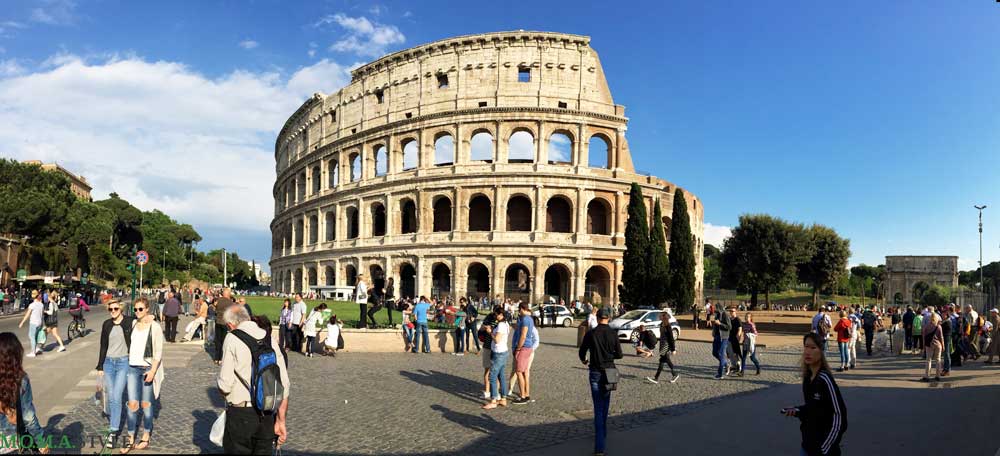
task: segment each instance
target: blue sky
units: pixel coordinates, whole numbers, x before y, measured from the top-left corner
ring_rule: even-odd
[[[743,213],[770,213],[796,222],[828,224],[852,241],[852,263],[883,263],[885,254],[959,254],[962,269],[972,269],[978,254],[974,203],[991,205],[985,212],[984,260],[1000,259],[1000,151],[1000,52],[1000,4],[993,2],[777,2],[659,2],[615,8],[578,2],[537,2],[503,6],[452,2],[221,2],[12,1],[0,9],[0,156],[56,160],[92,178],[99,198],[114,190],[145,208],[157,207],[201,229],[205,247],[227,247],[262,261],[269,256],[270,181],[273,177],[273,139],[285,118],[313,91],[333,91],[347,81],[348,68],[389,52],[450,36],[513,29],[561,31],[591,36],[617,103],[625,105],[630,122],[627,135],[637,168],[684,186],[702,197],[715,239]]]

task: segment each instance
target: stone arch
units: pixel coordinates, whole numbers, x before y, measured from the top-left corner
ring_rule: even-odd
[[[492,135],[488,130],[482,129],[473,133],[470,142],[470,161],[484,161],[491,164],[494,160],[495,154],[494,139]]]
[[[436,135],[434,145],[434,166],[446,166],[454,164],[455,160],[455,146],[453,136],[449,133],[441,133]]]
[[[295,223],[295,238],[297,247],[302,247],[304,244],[304,219],[298,219]]]
[[[331,266],[327,265],[329,266],[325,266],[324,272],[325,278],[325,286],[335,286],[335,269]]]
[[[308,284],[311,288],[318,285],[317,269],[314,267],[310,267],[308,270]]]
[[[504,298],[519,299],[526,302],[531,302],[532,275],[529,268],[523,264],[515,262],[507,266],[504,278]]]
[[[529,163],[534,162],[535,156],[535,148],[534,144],[535,136],[530,130],[523,128],[514,131],[508,139],[508,163]]]
[[[312,179],[312,194],[314,195],[320,193],[322,185],[321,173],[322,173],[320,165],[316,165],[312,167],[311,175]]]
[[[526,196],[518,194],[512,196],[508,199],[506,211],[507,221],[506,219],[507,231],[532,231],[532,201]]]
[[[411,170],[417,168],[419,165],[419,144],[414,138],[407,138],[402,143],[402,152],[403,156],[402,165],[402,171]]]
[[[591,136],[588,142],[588,166],[596,168],[603,168],[610,169],[613,162],[611,156],[612,150],[611,146],[612,142],[606,135],[598,133]]]
[[[589,302],[596,304],[602,304],[605,299],[609,298],[611,280],[609,271],[602,266],[596,265],[588,269],[585,276],[584,290],[584,298]]]
[[[573,160],[573,137],[571,133],[561,130],[556,130],[549,138],[547,142],[547,155],[549,164],[571,164]]]
[[[380,144],[374,147],[374,156],[375,160],[374,167],[374,175],[377,177],[386,175],[389,167],[389,160],[386,146],[381,144]]]
[[[300,292],[304,291],[303,283],[303,279],[302,275],[303,273],[301,268],[296,268],[293,273],[292,280],[292,290],[295,292]]]
[[[315,213],[309,216],[309,244],[316,244],[318,241],[318,224],[318,217]]]
[[[589,203],[587,209],[587,234],[611,235],[610,214],[612,213],[610,204],[602,198],[594,198]]]
[[[386,210],[384,205],[380,202],[376,202],[371,205],[371,218],[372,222],[371,227],[373,237],[378,237],[386,235]]]
[[[483,297],[488,297],[490,292],[490,280],[488,267],[479,262],[473,262],[468,265],[467,274],[466,295],[477,300]]]
[[[347,239],[356,239],[359,235],[359,216],[357,208],[353,206],[345,208],[345,215],[347,223],[346,230],[347,228]]]
[[[573,228],[572,205],[569,199],[562,195],[556,195],[549,198],[546,204],[546,232],[552,232],[571,233]]]
[[[416,233],[418,229],[418,222],[416,206],[413,200],[409,198],[405,198],[400,201],[400,233],[403,234]]]
[[[431,296],[439,298],[445,298],[451,295],[451,272],[450,268],[447,264],[438,262],[432,266],[432,277]]]
[[[345,285],[350,286],[355,286],[357,281],[357,270],[354,265],[349,264],[345,266]]]
[[[562,299],[566,302],[571,302],[570,289],[571,275],[570,270],[567,266],[560,263],[556,263],[549,266],[546,270],[543,277],[544,291],[546,303],[551,297],[558,304]]]
[[[377,290],[384,290],[385,283],[386,279],[384,270],[379,264],[370,264],[368,270],[369,294],[371,294]]]
[[[297,201],[300,202],[305,199],[306,191],[306,176],[305,172],[301,172],[296,180],[297,184]]]
[[[432,226],[434,232],[447,232],[452,230],[452,204],[451,199],[446,196],[438,196],[433,203],[433,221]]]
[[[335,159],[333,159],[328,162],[328,170],[329,188],[336,188],[339,184],[339,162]]]
[[[336,240],[336,217],[334,211],[329,211],[325,213],[325,241],[332,241]]]
[[[416,297],[416,270],[412,264],[408,263],[404,263],[400,265],[399,272],[399,297],[401,298],[405,297],[414,298]]]
[[[473,196],[469,203],[469,213],[468,215],[469,231],[492,231],[492,206],[489,198],[486,195],[480,194]]]
[[[350,181],[355,182],[361,179],[362,175],[362,158],[360,152],[352,152],[349,156],[348,162],[350,167]]]

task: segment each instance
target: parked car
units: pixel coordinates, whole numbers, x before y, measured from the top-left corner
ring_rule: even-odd
[[[654,309],[652,310],[640,309],[630,311],[609,322],[609,327],[616,331],[620,341],[635,342],[639,337],[638,327],[644,324],[647,330],[652,330],[658,339],[660,335],[660,316],[663,312],[667,312],[670,316],[669,321],[675,339],[678,339],[680,335],[680,326],[671,309],[668,308],[664,309]]]
[[[573,315],[568,308],[562,305],[544,305],[543,308],[545,312],[544,318],[546,324],[550,324],[553,307],[556,312],[556,320],[557,324],[567,328],[573,325]],[[535,321],[535,324],[540,326],[540,318],[539,309],[537,306],[532,308],[532,315]]]

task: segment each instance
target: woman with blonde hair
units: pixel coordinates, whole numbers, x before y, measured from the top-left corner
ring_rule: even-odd
[[[153,403],[155,398],[159,396],[164,375],[162,360],[164,337],[162,329],[150,314],[151,306],[146,298],[138,298],[134,305],[135,322],[131,332],[128,350],[129,369],[127,375],[128,410],[127,421],[127,432],[121,453],[125,454],[134,449],[139,450],[148,449],[153,425]],[[141,408],[144,433],[138,442],[134,442]]]
[[[923,328],[924,339],[923,343],[927,354],[925,374],[921,381],[926,382],[930,381],[930,375],[932,362],[935,363],[936,371],[935,381],[939,381],[942,369],[942,355],[944,343],[943,332],[941,326],[941,317],[936,313],[931,313],[929,325]]]
[[[44,312],[44,317],[45,331],[54,337],[58,343],[59,347],[58,351],[62,352],[66,350],[64,343],[59,333],[58,326],[58,317],[57,313],[58,309],[59,296],[57,292],[54,291],[49,294],[49,301]]]

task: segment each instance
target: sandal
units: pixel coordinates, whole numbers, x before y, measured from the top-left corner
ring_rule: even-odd
[[[138,450],[143,450],[149,447],[150,437],[149,433],[143,436],[143,437],[138,443],[134,445],[134,448]]]
[[[120,453],[124,455],[129,453],[134,447],[135,443],[135,438],[132,436],[127,436],[121,448]]]
[[[482,406],[482,409],[488,410],[497,408],[499,406],[497,401],[492,401]]]

